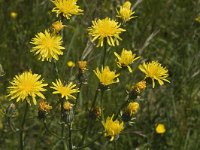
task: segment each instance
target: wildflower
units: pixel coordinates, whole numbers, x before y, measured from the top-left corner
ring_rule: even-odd
[[[86,69],[87,71],[87,61],[78,61],[78,66],[79,68],[83,73]]]
[[[10,82],[11,86],[8,87],[9,94],[8,96],[12,99],[16,99],[17,102],[21,101],[19,100],[23,101],[26,99],[29,103],[30,105],[29,97],[28,99],[29,95],[31,97],[34,104],[35,106],[36,104],[36,96],[41,97],[39,98],[45,99],[44,95],[40,92],[46,91],[43,87],[48,85],[43,83],[43,79],[41,80],[40,81],[41,75],[36,74],[32,74],[32,73],[30,70],[29,72],[25,72],[19,75],[16,75],[12,81]]]
[[[133,88],[134,88],[134,91],[138,94],[140,94],[146,87],[146,82],[147,81],[143,80],[137,83],[136,84]]]
[[[68,61],[67,64],[68,67],[74,67],[75,65],[76,64],[72,61]]]
[[[135,114],[135,112],[136,114],[140,106],[138,102],[130,102],[127,107],[127,110],[130,115],[131,116]]]
[[[16,19],[16,18],[18,14],[16,12],[12,12],[11,11],[10,16],[12,19]]]
[[[42,99],[39,103],[39,110],[42,111],[47,112],[51,110],[52,108],[52,106],[51,106],[46,102]]]
[[[102,121],[103,127],[104,125],[105,133],[106,138],[107,136],[111,137],[110,141],[113,141],[119,134],[124,128],[124,124],[122,121],[121,123],[117,120],[113,121],[113,119],[114,115],[111,116],[113,117],[107,117],[106,121]]]
[[[52,11],[53,13],[54,11],[57,15],[57,18],[61,13],[65,18],[70,19],[71,16],[73,15],[77,15],[82,14],[83,10],[79,9],[79,6],[77,4],[77,0],[52,0],[52,2],[53,2],[55,6]]]
[[[121,6],[120,7],[119,13],[117,10],[117,15],[118,13],[117,17],[122,18],[123,21],[126,22],[132,19],[133,18],[135,18],[135,16],[132,16],[136,13],[135,12],[131,10],[131,2],[127,1]]]
[[[164,67],[160,66],[162,65],[156,61],[153,61],[149,63],[144,63],[141,65],[139,65],[139,69],[144,73],[146,74],[146,78],[145,76],[146,79],[148,77],[152,79],[152,84],[153,88],[155,87],[155,83],[154,80],[157,80],[160,85],[163,85],[164,83],[163,81],[169,82],[170,84],[170,81],[166,79],[168,76],[168,70]]]
[[[80,91],[79,90],[79,89],[74,87],[76,87],[76,84],[74,84],[71,82],[67,85],[63,85],[63,84],[59,78],[57,81],[56,79],[56,83],[52,82],[53,86],[51,88],[55,90],[53,93],[54,94],[61,94],[62,99],[63,98],[65,97],[66,100],[70,98],[76,99],[75,98],[75,96],[71,95]]]
[[[165,125],[160,123],[156,126],[156,130],[155,128],[156,132],[156,133],[161,134],[165,133],[166,131]]]
[[[62,45],[61,47],[62,41],[62,37],[58,35],[51,35],[46,29],[44,33],[41,32],[37,34],[35,38],[32,39],[31,44],[36,45],[32,48],[31,52],[35,52],[35,55],[39,55],[39,60],[43,61],[46,60],[51,62],[52,58],[55,58],[53,59],[58,60],[58,55],[63,55],[63,54],[62,50],[65,49]]]
[[[128,65],[130,65],[136,60],[140,58],[141,57],[136,57],[136,54],[133,54],[131,50],[129,50],[123,49],[121,53],[121,56],[115,52],[114,53],[118,60],[117,64],[119,68],[126,67],[128,68],[129,72],[132,72],[132,70],[130,66]]]
[[[63,25],[61,21],[57,21],[52,24],[53,30],[57,33],[62,30],[65,26],[66,25]]]
[[[73,104],[71,104],[71,103],[67,101],[68,102],[64,102],[64,106],[63,104],[64,110],[69,111],[73,108]]]
[[[125,31],[124,29],[120,28],[120,24],[114,20],[111,19],[107,17],[108,18],[103,19],[99,19],[94,21],[92,21],[92,27],[88,27],[89,35],[92,36],[92,42],[96,41],[98,38],[98,42],[97,47],[101,46],[101,48],[104,44],[104,41],[107,41],[108,45],[112,46],[119,45],[119,40],[122,40],[119,36],[120,33]]]
[[[106,65],[104,69],[102,66],[101,73],[98,67],[96,70],[95,72],[94,70],[94,72],[99,79],[102,85],[107,86],[113,83],[119,82],[119,79],[117,78],[119,75],[120,74],[115,74],[115,71],[110,71],[110,68],[107,66]]]

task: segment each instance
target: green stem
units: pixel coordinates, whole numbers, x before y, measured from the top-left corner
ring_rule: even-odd
[[[104,68],[105,64],[105,61],[107,48],[107,44],[105,42],[104,47],[102,61],[102,63],[101,63],[103,66]]]
[[[63,141],[64,137],[64,129],[65,125],[63,121],[64,108],[63,104],[64,106],[64,102],[62,98],[60,101],[61,107],[61,111],[60,118],[61,116],[60,120],[61,119],[60,123],[61,121],[61,133],[62,143],[65,150],[65,144],[66,146],[64,139]]]
[[[28,109],[28,105],[29,105],[27,101],[26,100],[25,110],[21,125],[20,134],[20,150],[23,150],[24,148],[24,143],[23,134],[25,122],[27,114]]]
[[[116,120],[118,116],[119,115],[121,110],[127,105],[129,101],[129,97],[127,96],[124,102],[121,106],[118,111],[114,117],[113,121],[114,120]]]
[[[72,147],[72,123],[69,123],[68,125],[68,129],[69,139],[68,140],[69,150],[70,150],[74,149]]]
[[[100,103],[101,107],[101,111],[102,111],[101,117],[102,115],[102,120],[104,120],[104,116],[103,105],[103,100],[104,90],[101,90],[101,96],[100,101],[101,105]]]

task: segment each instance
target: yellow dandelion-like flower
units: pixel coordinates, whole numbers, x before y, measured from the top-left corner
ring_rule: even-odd
[[[117,120],[113,121],[113,119],[114,115],[111,116],[113,117],[107,117],[106,121],[102,121],[103,127],[104,125],[105,133],[106,138],[107,136],[111,137],[110,141],[113,141],[119,134],[124,128],[124,124],[122,121],[121,123]]]
[[[160,85],[163,85],[165,80],[167,82],[171,83],[170,82],[170,81],[166,79],[168,76],[168,70],[165,68],[161,66],[161,64],[156,61],[153,61],[149,63],[144,63],[141,65],[139,65],[139,69],[144,73],[146,74],[146,78],[148,77],[152,79],[152,84],[154,89],[155,85],[154,79],[155,80],[157,80]]]
[[[104,41],[107,41],[108,45],[112,46],[119,45],[119,40],[122,40],[119,36],[120,33],[125,31],[124,29],[120,28],[120,24],[114,20],[111,19],[107,17],[108,18],[103,19],[99,19],[94,21],[92,21],[92,27],[90,27],[88,28],[89,34],[92,38],[92,42],[96,41],[98,38],[98,42],[97,47],[101,46],[101,48],[104,44]]]
[[[39,106],[39,110],[42,111],[48,112],[49,111],[52,109],[52,105],[51,107],[47,102],[42,99],[41,101],[40,99]]]
[[[127,107],[127,111],[129,112],[130,116],[135,115],[133,114],[137,113],[137,111],[138,111],[140,106],[138,102],[130,102]]]
[[[10,17],[14,19],[18,17],[16,16],[19,15],[15,12],[11,12],[10,15]]]
[[[123,21],[126,22],[132,19],[133,18],[137,17],[132,15],[136,14],[135,13],[135,12],[131,10],[131,2],[127,1],[121,6],[120,7],[119,13],[117,10],[117,15],[118,13],[117,17],[122,18]]]
[[[129,50],[123,49],[121,53],[121,56],[115,52],[114,53],[118,60],[117,64],[119,68],[126,67],[128,68],[129,72],[132,72],[132,70],[130,66],[133,62],[140,58],[141,57],[136,57],[136,54],[133,54],[131,50]]]
[[[19,75],[16,75],[12,81],[10,82],[11,86],[8,87],[9,96],[8,94],[8,96],[12,99],[16,99],[17,102],[27,100],[29,103],[30,104],[29,96],[31,97],[34,104],[36,105],[36,96],[41,97],[39,98],[45,99],[44,95],[40,92],[46,91],[43,87],[48,85],[43,83],[43,79],[41,80],[40,81],[41,75],[36,74],[32,74],[32,72],[28,71],[30,72],[25,72]]]
[[[146,82],[147,81],[143,80],[137,83],[136,84],[133,88],[135,92],[137,92],[139,95],[146,87]]]
[[[200,15],[196,17],[195,20],[196,22],[200,23]]]
[[[79,6],[77,4],[77,0],[52,0],[52,2],[53,2],[55,6],[52,11],[53,13],[54,11],[57,15],[57,18],[61,13],[65,18],[70,19],[71,16],[73,15],[77,15],[82,14],[83,10],[79,9]]]
[[[57,81],[56,79],[56,83],[52,82],[53,86],[51,88],[55,90],[53,93],[54,94],[60,94],[63,99],[65,97],[66,100],[70,98],[76,99],[74,98],[76,97],[71,94],[78,93],[79,91],[79,89],[74,87],[76,87],[76,84],[74,84],[71,82],[67,85],[63,85],[63,84],[59,78]]]
[[[117,78],[119,75],[120,74],[116,74],[115,71],[111,71],[109,67],[107,66],[106,65],[104,69],[102,66],[101,73],[98,67],[96,70],[97,71],[94,71],[96,75],[99,79],[102,85],[107,86],[113,83],[119,82],[119,79]]]
[[[62,24],[62,21],[57,21],[52,24],[52,25],[54,32],[58,33],[60,31],[66,26]]]
[[[34,55],[39,55],[39,60],[43,61],[46,60],[51,62],[52,59],[59,60],[58,55],[63,55],[63,51],[61,50],[65,49],[65,48],[61,46],[62,42],[62,37],[58,35],[54,35],[50,34],[46,29],[44,33],[41,32],[37,34],[35,38],[32,39],[31,44],[36,45],[30,50],[36,54]]]
[[[166,132],[166,130],[165,125],[160,123],[156,126],[155,131],[157,132],[155,133],[162,134]]]

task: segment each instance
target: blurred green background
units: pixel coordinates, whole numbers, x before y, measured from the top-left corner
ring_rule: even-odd
[[[124,26],[127,31],[121,35],[123,40],[118,47],[112,47],[107,55],[106,64],[116,69],[116,64],[114,64],[114,51],[120,52],[122,48],[132,49],[146,61],[157,60],[169,69],[170,78],[171,83],[154,89],[148,88],[142,96],[141,107],[136,117],[135,124],[128,131],[121,135],[115,146],[111,144],[105,149],[111,149],[128,150],[137,148],[143,150],[149,149],[156,150],[170,149],[191,150],[196,150],[200,149],[200,48],[200,24],[194,20],[200,13],[200,0],[143,0],[134,9],[138,17],[133,19]],[[0,138],[0,149],[16,149],[18,142],[18,138],[17,131],[13,132],[8,125],[8,120],[3,116],[3,112],[11,102],[5,98],[6,90],[10,80],[17,74],[30,69],[35,73],[41,74],[49,84],[56,79],[53,63],[41,62],[30,52],[31,46],[30,41],[37,33],[49,28],[56,19],[55,14],[50,12],[53,6],[50,0],[0,0],[0,62],[6,74],[0,77],[0,117],[1,121]],[[68,26],[64,31],[64,37],[63,42],[66,49],[64,54],[57,63],[62,79],[70,80],[74,80],[77,69],[67,67],[66,63],[70,60],[77,62],[80,58],[88,40],[87,28],[91,25],[91,21],[95,18],[103,18],[108,16],[112,18],[116,17],[116,10],[123,1],[121,0],[79,0],[78,3],[84,11],[84,15],[77,16],[65,22]],[[56,143],[56,139],[46,134],[42,125],[36,118],[32,124],[31,116],[27,122],[28,134],[26,138],[26,149],[53,149]],[[135,71],[131,74],[122,74],[120,85],[112,89],[112,93],[106,93],[106,102],[105,110],[108,109],[108,116],[114,111],[115,106],[119,106],[122,102],[114,99],[124,100],[125,94],[125,88],[127,84],[134,83],[143,78],[142,74],[137,70],[137,64],[135,64]],[[93,97],[97,83],[96,78],[92,70],[96,68],[100,59],[101,49],[93,47],[92,51],[86,59],[89,61],[88,81],[88,85],[84,87],[81,93],[81,101],[83,105],[87,105],[87,100]],[[158,122],[166,125],[166,134],[160,135],[155,133],[155,126]],[[85,149],[100,149],[101,142],[106,141],[104,139]],[[32,106],[30,113],[33,117],[37,115],[37,106]],[[49,91],[46,95],[50,102],[55,103],[53,98]],[[16,12],[18,17],[14,18],[10,16],[11,12]],[[16,124],[20,121],[20,117],[12,118]],[[17,105],[19,115],[23,106]],[[142,136],[134,133],[139,130]],[[51,124],[52,128],[57,123],[56,121]],[[131,1],[133,5],[138,1]],[[59,150],[59,147],[54,148]]]

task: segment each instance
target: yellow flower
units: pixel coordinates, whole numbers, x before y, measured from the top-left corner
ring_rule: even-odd
[[[122,40],[119,36],[120,33],[126,30],[120,28],[120,24],[114,20],[113,20],[109,18],[104,18],[106,19],[100,19],[93,21],[92,22],[92,27],[88,27],[89,35],[92,36],[92,42],[93,42],[98,39],[98,42],[97,47],[101,46],[102,47],[104,43],[104,41],[107,41],[108,45],[112,46],[119,45],[119,40]]]
[[[106,121],[102,121],[103,127],[104,125],[105,132],[105,136],[107,136],[111,137],[110,141],[113,141],[119,134],[124,128],[124,124],[122,121],[121,123],[117,120],[113,121],[113,119],[114,115],[111,116],[113,117],[107,117]]]
[[[51,62],[52,58],[56,59],[54,60],[59,60],[58,55],[63,55],[63,54],[62,50],[65,49],[65,48],[61,46],[62,42],[62,37],[58,35],[51,35],[46,29],[44,33],[41,32],[37,34],[35,38],[32,39],[31,44],[36,45],[30,50],[36,54],[34,55],[39,55],[39,60],[43,61],[46,60]]]
[[[199,23],[200,23],[200,15],[196,17],[195,20],[196,21]]]
[[[137,83],[136,84],[133,88],[134,88],[135,92],[137,92],[139,95],[146,87],[146,82],[147,81],[143,80]]]
[[[10,15],[11,18],[15,19],[16,18],[18,14],[15,12],[11,12]]]
[[[72,105],[71,103],[67,101],[66,103],[65,101],[63,106],[66,111],[70,111],[73,107],[73,103]]]
[[[121,53],[121,56],[119,55],[115,52],[114,53],[118,60],[117,64],[119,68],[126,67],[128,68],[129,72],[132,72],[132,70],[130,66],[128,65],[130,65],[136,60],[140,58],[141,57],[136,57],[136,54],[133,54],[131,50],[129,50],[123,49]]]
[[[63,98],[65,97],[66,100],[70,98],[76,99],[75,98],[75,96],[71,95],[80,91],[79,90],[79,89],[74,87],[76,87],[76,84],[74,84],[71,82],[67,85],[63,85],[63,84],[59,78],[57,81],[56,79],[56,83],[52,82],[53,86],[51,88],[55,90],[53,93],[54,94],[61,94],[62,99]]]
[[[52,106],[51,106],[46,102],[42,99],[41,101],[40,99],[39,106],[39,110],[42,111],[48,112],[49,111],[52,109]]]
[[[144,73],[146,74],[146,78],[148,77],[152,79],[152,84],[154,89],[155,85],[154,79],[155,80],[157,80],[160,85],[163,85],[165,80],[167,82],[171,83],[170,82],[170,81],[166,79],[168,76],[168,70],[165,68],[161,66],[161,64],[156,61],[153,61],[149,63],[144,63],[141,65],[139,65],[139,69]]]
[[[160,123],[156,126],[156,130],[155,128],[156,132],[156,133],[161,134],[165,133],[166,131],[165,125]]]
[[[75,65],[76,64],[72,61],[68,61],[67,64],[68,67],[74,67]]]
[[[87,61],[78,61],[78,66],[79,68],[83,73],[86,69],[87,71]]]
[[[133,114],[137,113],[138,110],[140,106],[138,102],[130,102],[128,106],[127,107],[127,111],[129,112],[130,116],[135,115]]]
[[[66,25],[63,25],[61,21],[57,21],[52,24],[53,30],[57,33],[62,30],[65,26]]]
[[[52,2],[53,2],[55,6],[52,11],[53,13],[54,11],[57,15],[57,18],[61,13],[65,18],[70,19],[71,16],[73,15],[77,15],[82,14],[83,10],[79,9],[79,6],[77,4],[77,0],[52,0]]]
[[[99,69],[100,68],[96,68],[96,72],[95,70],[94,72],[99,79],[102,85],[107,86],[113,83],[119,82],[119,79],[117,78],[119,75],[120,74],[115,74],[115,71],[110,71],[110,68],[107,66],[106,65],[104,69],[102,66],[101,73]]]
[[[43,79],[41,80],[40,81],[41,75],[36,74],[32,74],[32,72],[28,71],[30,72],[25,72],[19,75],[16,75],[12,81],[10,83],[12,84],[8,88],[9,95],[8,96],[12,99],[16,99],[17,102],[21,101],[19,100],[23,101],[26,99],[29,103],[30,104],[29,96],[31,97],[34,104],[36,105],[36,96],[41,97],[39,98],[45,99],[44,95],[40,92],[45,91],[46,91],[43,87],[48,85],[43,83]]]
[[[131,3],[128,1],[127,1],[121,6],[120,7],[119,13],[117,10],[117,15],[118,13],[117,17],[122,18],[124,22],[126,22],[132,19],[133,18],[135,18],[135,16],[132,16],[136,13],[135,12],[131,10]]]

